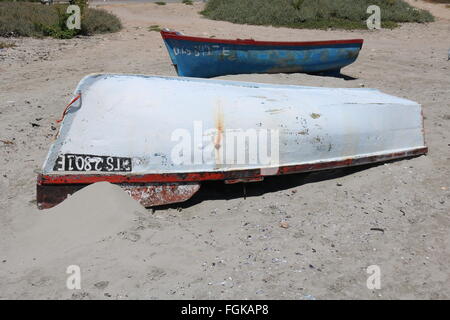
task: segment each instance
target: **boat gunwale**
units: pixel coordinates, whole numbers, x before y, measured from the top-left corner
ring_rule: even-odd
[[[162,37],[164,40],[169,39],[181,40],[195,42],[217,43],[224,44],[243,45],[266,46],[289,46],[293,47],[298,46],[298,47],[311,46],[336,45],[345,44],[363,44],[364,39],[331,40],[313,41],[290,42],[288,41],[260,41],[252,39],[237,39],[233,40],[229,39],[223,39],[209,38],[190,36],[182,35],[175,31],[167,31],[161,30],[160,32]]]
[[[174,183],[237,179],[242,178],[250,178],[263,177],[268,175],[263,174],[263,170],[269,170],[272,168],[249,168],[245,169],[240,169],[221,171],[213,171],[153,173],[145,174],[140,173],[128,174],[118,174],[82,173],[70,174],[65,172],[61,174],[55,173],[39,173],[37,181],[37,185],[88,184],[105,181],[112,183]],[[278,167],[278,172],[272,175],[296,174],[297,173],[317,171],[382,162],[404,158],[413,157],[423,155],[428,153],[428,146],[422,146],[420,147],[412,148],[401,151],[385,153],[371,154],[365,155],[360,157],[356,156],[332,160],[307,163],[285,165]]]

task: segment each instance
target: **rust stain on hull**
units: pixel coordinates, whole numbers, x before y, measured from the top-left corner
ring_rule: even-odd
[[[183,202],[191,198],[200,188],[200,184],[196,183],[192,184],[172,184],[150,185],[137,186],[135,185],[120,185],[131,197],[145,207],[149,207],[162,205]]]
[[[215,124],[216,134],[214,138],[215,158],[216,165],[217,167],[222,164],[223,147],[223,143],[224,121],[224,114],[222,108],[220,100],[217,104],[217,107],[215,113]]]
[[[149,207],[182,202],[186,201],[192,197],[200,188],[200,183],[176,184],[119,184],[118,185],[131,196],[135,200],[145,207]],[[89,185],[90,184],[47,185],[37,184],[37,203],[39,209],[46,209],[51,208],[65,200],[70,195]]]

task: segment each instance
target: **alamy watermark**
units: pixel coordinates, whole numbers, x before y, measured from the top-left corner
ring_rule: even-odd
[[[81,10],[79,6],[71,4],[67,8],[66,13],[70,15],[66,21],[66,25],[69,30],[77,29],[81,29]],[[375,5],[371,5],[367,8],[366,13],[370,15],[366,21],[367,28],[370,30],[381,29],[381,10],[379,6]],[[301,2],[293,1],[293,5],[299,10]]]
[[[371,14],[367,20],[366,23],[369,30],[380,29],[381,29],[381,10],[379,6],[375,5],[370,5],[367,9],[366,13]]]
[[[204,128],[202,121],[194,121],[191,129],[179,128],[173,131],[171,135],[171,141],[176,143],[171,151],[171,160],[174,165],[214,165],[218,166],[225,165],[251,165],[277,168],[279,164],[279,129],[254,128],[244,129],[224,129],[219,120],[214,128]]]
[[[381,289],[381,268],[377,265],[371,265],[367,267],[366,272],[371,275],[367,278],[366,282],[366,285],[369,290],[377,290]]]
[[[66,25],[69,30],[77,29],[81,29],[81,10],[79,6],[77,5],[69,5],[67,8],[66,13],[70,15],[67,19],[66,21]]]
[[[66,281],[66,285],[67,289],[72,290],[80,290],[81,288],[81,270],[79,266],[77,265],[71,265],[67,267],[66,272],[69,275]]]

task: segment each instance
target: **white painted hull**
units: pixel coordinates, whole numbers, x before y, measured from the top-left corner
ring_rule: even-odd
[[[57,185],[72,188],[76,184],[87,184],[99,181],[108,181],[119,184],[140,200],[147,194],[168,194],[157,201],[146,200],[149,205],[177,202],[176,193],[183,201],[198,190],[200,182],[206,180],[223,180],[227,182],[258,181],[268,175],[293,173],[377,162],[427,153],[424,139],[421,106],[415,102],[381,93],[377,90],[304,87],[183,78],[131,75],[98,74],[84,77],[74,93],[82,97],[69,108],[56,141],[51,148],[38,181],[38,187]],[[183,184],[192,183],[185,189],[171,187],[164,191],[154,188],[167,183]],[[47,189],[37,192],[42,202],[55,203]],[[135,190],[137,184],[152,188]]]
[[[225,135],[230,130],[279,130],[279,161],[275,165],[281,166],[339,160],[412,150],[425,147],[422,123],[421,106],[412,101],[388,95],[372,89],[344,89],[285,86],[237,82],[129,75],[94,75],[83,78],[75,92],[82,92],[81,107],[72,106],[63,123],[59,137],[50,152],[44,168],[44,173],[53,174],[56,156],[63,154],[76,154],[99,155],[132,158],[132,174],[179,172],[215,171],[260,168],[260,163],[221,163],[215,159],[217,150],[210,150],[217,137],[202,136],[203,141],[198,140],[191,153],[201,152],[204,160],[180,164],[171,161],[171,155],[178,142],[172,140],[175,129],[183,129],[194,133],[194,128],[201,120],[202,132],[220,126]]]

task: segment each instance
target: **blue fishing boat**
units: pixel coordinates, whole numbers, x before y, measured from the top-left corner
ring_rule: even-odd
[[[322,72],[339,73],[342,68],[354,62],[357,58],[362,47],[363,39],[339,40],[304,42],[288,42],[256,41],[252,39],[243,39],[229,40],[186,36],[174,31],[161,30],[161,34],[167,48],[173,64],[179,76],[196,77],[206,78],[225,75],[236,74],[265,73],[318,73]]]

